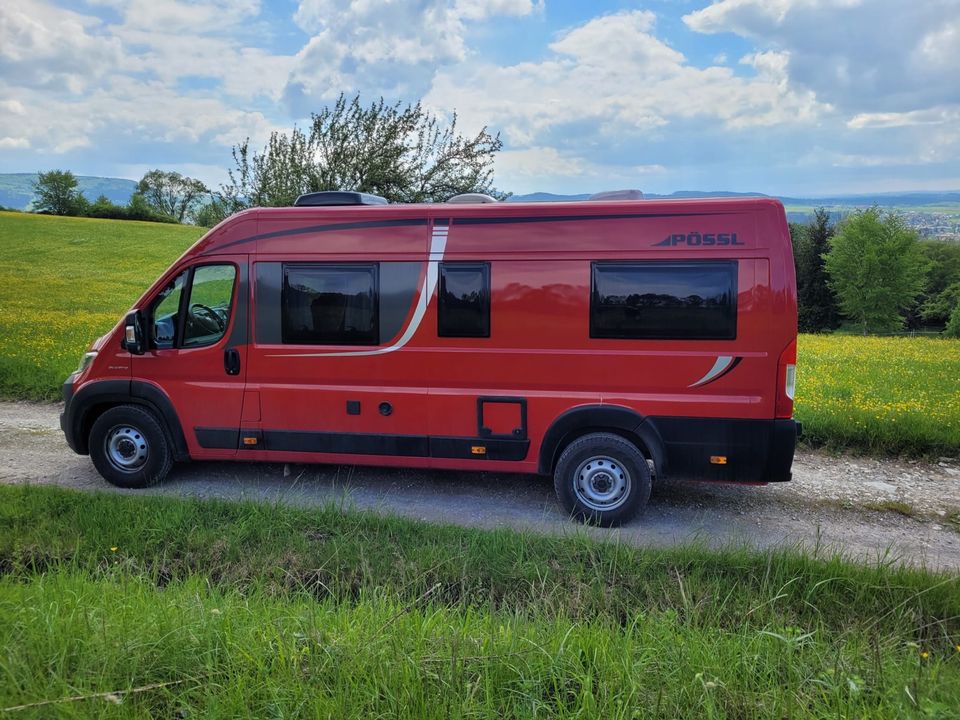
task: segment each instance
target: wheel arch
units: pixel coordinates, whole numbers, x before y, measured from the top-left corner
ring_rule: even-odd
[[[546,475],[552,474],[563,449],[579,437],[595,432],[609,432],[620,436],[634,444],[646,458],[653,461],[655,474],[661,479],[668,471],[662,440],[654,424],[650,420],[631,408],[615,405],[590,404],[571,408],[556,418],[545,433],[540,448],[538,460],[538,473]]]
[[[182,461],[190,458],[181,424],[169,396],[154,385],[141,381],[115,380],[103,380],[84,385],[71,398],[65,410],[72,433],[75,449],[80,454],[89,454],[89,433],[97,419],[107,410],[118,405],[131,404],[140,406],[150,410],[155,414],[171,445],[175,460]]]

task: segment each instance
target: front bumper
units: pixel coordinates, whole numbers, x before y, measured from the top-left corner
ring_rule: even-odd
[[[73,451],[79,454],[84,454],[79,447],[76,436],[76,426],[72,411],[72,403],[74,395],[74,383],[79,373],[75,372],[66,379],[62,387],[62,392],[64,403],[64,409],[60,416],[60,426],[65,436],[66,442]]]

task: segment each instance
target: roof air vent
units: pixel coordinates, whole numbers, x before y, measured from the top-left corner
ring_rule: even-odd
[[[489,195],[481,193],[462,193],[454,196],[448,199],[446,203],[457,204],[495,203],[497,200]]]
[[[389,202],[383,197],[366,193],[350,191],[324,191],[301,194],[294,203],[295,207],[345,206],[366,205],[385,205]]]
[[[607,191],[596,193],[590,196],[587,200],[594,201],[634,200],[642,200],[644,196],[640,190],[632,189]]]

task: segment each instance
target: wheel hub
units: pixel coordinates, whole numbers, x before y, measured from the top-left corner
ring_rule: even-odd
[[[623,504],[629,493],[632,480],[629,473],[622,463],[608,456],[594,456],[581,463],[577,469],[574,480],[575,493],[579,501],[593,510],[612,510]]]
[[[131,426],[117,426],[108,433],[105,442],[105,448],[107,457],[116,468],[125,472],[131,472],[137,470],[146,462],[149,450],[147,440],[140,430]]]

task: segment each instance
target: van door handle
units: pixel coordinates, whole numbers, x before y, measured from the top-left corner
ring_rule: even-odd
[[[228,375],[238,375],[240,371],[240,355],[238,350],[234,348],[225,349],[224,358],[224,369]]]

